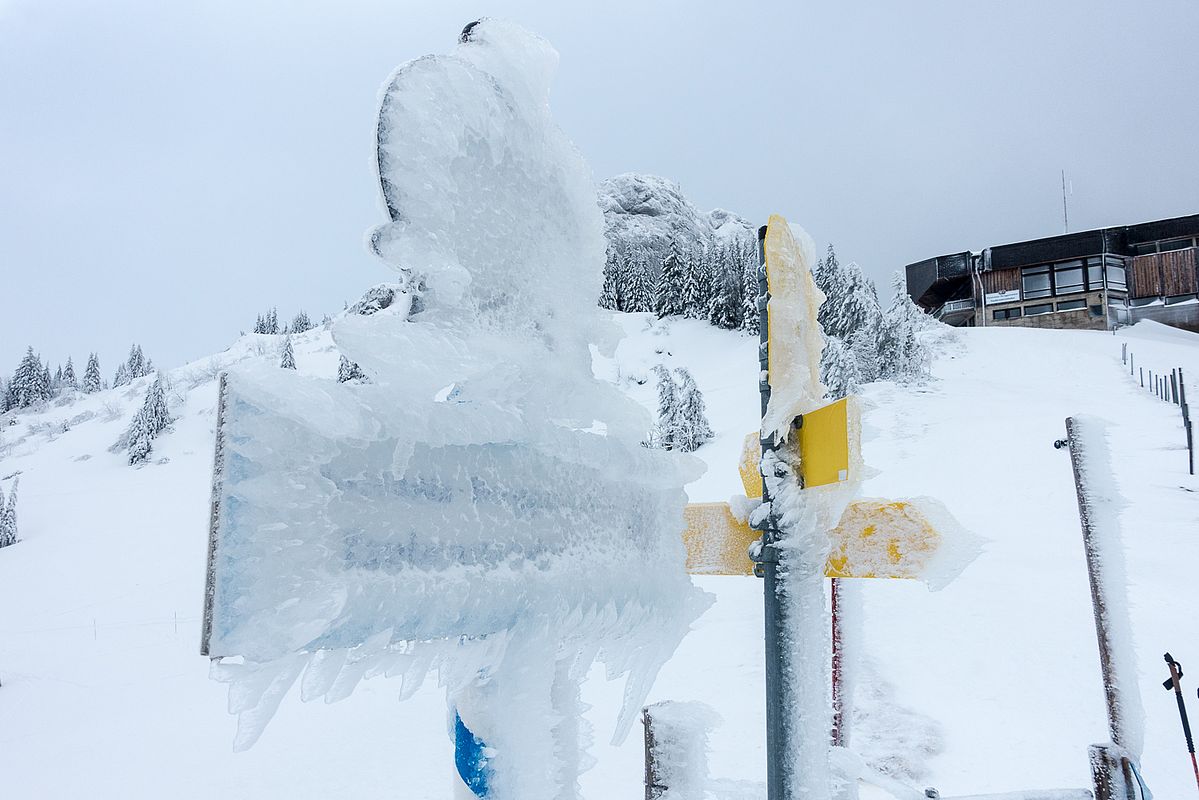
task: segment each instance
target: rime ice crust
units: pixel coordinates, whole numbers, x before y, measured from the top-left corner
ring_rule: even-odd
[[[401,675],[406,695],[434,668],[450,694],[488,706],[475,732],[496,749],[497,791],[504,797],[556,796],[555,787],[574,781],[580,759],[547,734],[546,720],[577,718],[577,683],[595,660],[628,680],[616,738],[624,737],[659,668],[709,600],[686,576],[681,538],[684,472],[695,465],[638,445],[651,421],[636,403],[592,375],[589,343],[613,337],[595,304],[604,260],[603,222],[585,163],[548,114],[548,86],[558,57],[548,43],[508,23],[486,19],[451,55],[424,57],[399,68],[386,85],[379,119],[379,176],[391,220],[370,234],[373,250],[402,273],[406,296],[371,316],[346,315],[332,329],[337,346],[370,377],[366,385],[339,384],[276,369],[245,370],[228,377],[219,500],[211,653],[243,658],[214,667],[216,678],[231,682],[230,710],[240,714],[237,748],[250,746],[299,675],[304,699],[341,699],[365,676]]]

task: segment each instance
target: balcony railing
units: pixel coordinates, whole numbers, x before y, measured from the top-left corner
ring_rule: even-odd
[[[975,307],[975,303],[973,299],[962,299],[947,302],[935,310],[931,316],[939,320],[950,314],[968,311],[972,311]]]

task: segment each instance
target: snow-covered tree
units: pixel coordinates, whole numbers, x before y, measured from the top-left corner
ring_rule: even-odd
[[[618,293],[618,270],[619,262],[614,259],[609,259],[606,264],[603,273],[603,281],[599,301],[599,307],[610,310],[619,310]]]
[[[312,329],[314,325],[310,317],[304,310],[300,310],[294,317],[287,330],[287,332],[294,334],[302,333]]]
[[[113,378],[112,383],[113,388],[128,385],[131,381],[127,362],[121,362],[118,366]]]
[[[147,461],[152,449],[153,440],[173,422],[168,410],[165,391],[160,376],[156,378],[147,391],[142,407],[135,416],[127,433],[128,449],[128,464],[133,465]]]
[[[84,375],[82,388],[85,393],[96,393],[104,388],[103,381],[101,377],[97,354],[93,352],[89,356]]]
[[[274,335],[279,333],[278,313],[276,308],[272,307],[265,320],[266,326],[266,333]]]
[[[343,383],[353,381],[368,381],[367,377],[356,362],[351,361],[342,354],[339,361],[338,376],[337,380]]]
[[[257,314],[256,321],[253,330],[253,334],[263,334],[267,333],[265,320],[262,314]]]
[[[685,310],[683,293],[685,277],[685,266],[676,242],[672,241],[668,252],[662,263],[662,272],[658,287],[655,311],[659,317],[683,314]]]
[[[131,348],[126,364],[130,381],[141,377],[148,374],[146,360],[142,348],[137,344],[133,344]]]
[[[6,502],[2,488],[0,488],[0,548],[14,544],[18,542],[16,506],[17,492],[19,481],[19,476],[13,482]]]
[[[754,246],[740,248],[737,254],[737,258],[742,286],[742,313],[741,330],[746,333],[755,336],[759,334],[760,322],[760,316],[757,304],[759,296],[759,279],[760,263],[758,255]]]
[[[705,248],[703,252],[690,255],[683,263],[683,276],[681,290],[681,313],[689,318],[698,319],[706,319],[711,301],[711,268],[709,248]]]
[[[827,336],[821,356],[821,379],[827,389],[827,396],[834,399],[839,399],[857,391],[861,378],[856,359],[851,349],[835,336]]]
[[[918,382],[927,378],[930,355],[927,348],[917,334],[928,325],[927,317],[912,301],[907,293],[903,276],[897,272],[893,282],[893,299],[882,316],[878,337],[879,366],[882,378],[899,382]]]
[[[8,384],[4,400],[5,411],[17,408],[25,408],[50,398],[50,383],[48,372],[30,346],[18,366]]]
[[[290,335],[284,338],[284,341],[281,354],[280,368],[296,370],[296,365]]]
[[[849,342],[855,332],[868,323],[878,306],[877,292],[872,282],[867,279],[856,262],[840,264],[831,248],[821,269],[822,290],[827,298],[819,310],[818,318],[825,333]]]
[[[685,368],[676,368],[674,372],[677,379],[677,397],[676,428],[674,436],[674,446],[685,452],[693,452],[713,437],[713,432],[707,418],[703,397],[691,373]]]
[[[625,299],[625,310],[632,312],[649,312],[655,310],[654,305],[655,298],[651,273],[648,262],[642,258],[632,261],[625,261],[629,277],[627,281],[628,293]]]
[[[61,381],[64,387],[76,390],[79,386],[73,365],[72,357],[68,357],[65,367],[63,369]]]
[[[658,380],[657,389],[657,406],[656,423],[644,444],[649,447],[669,450],[674,448],[679,427],[679,398],[678,387],[670,371],[664,366],[660,364],[654,366],[653,371]]]

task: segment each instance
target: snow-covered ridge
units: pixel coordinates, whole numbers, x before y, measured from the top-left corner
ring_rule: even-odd
[[[626,173],[603,180],[598,187],[599,203],[604,215],[606,229],[605,234],[611,248],[630,250],[638,249],[652,255],[651,262],[660,264],[667,254],[672,240],[676,242],[680,252],[701,251],[708,241],[720,244],[741,243],[754,240],[756,228],[751,222],[734,213],[721,209],[704,212],[695,207],[685,196],[679,184],[663,177],[633,173]]]

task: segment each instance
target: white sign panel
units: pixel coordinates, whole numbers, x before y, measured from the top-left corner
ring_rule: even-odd
[[[1007,291],[990,293],[985,294],[985,300],[987,304],[996,304],[1012,302],[1017,302],[1021,300],[1019,288]]]

